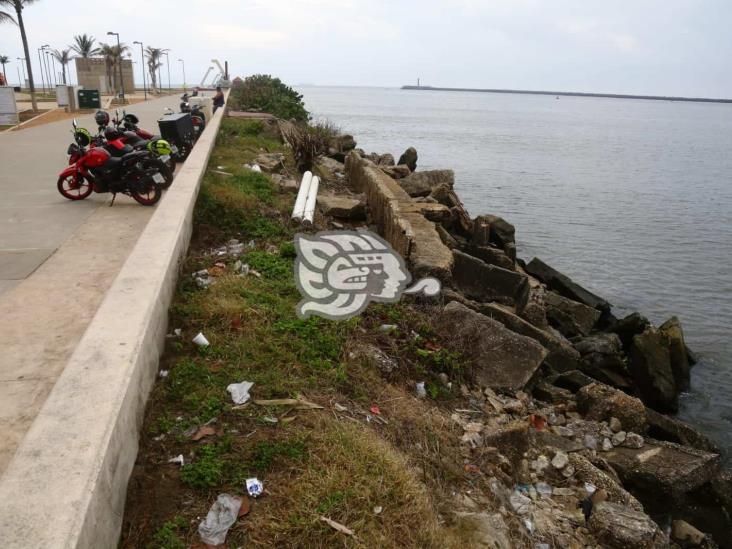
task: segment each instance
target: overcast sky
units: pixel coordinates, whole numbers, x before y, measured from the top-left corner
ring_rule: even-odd
[[[268,72],[292,84],[400,86],[421,79],[423,84],[439,86],[484,87],[731,97],[732,3],[728,0],[317,0],[214,0],[207,2],[160,0],[122,0],[118,2],[97,2],[86,0],[40,0],[25,10],[26,27],[36,67],[38,63],[35,48],[47,43],[61,49],[71,42],[73,35],[85,32],[105,41],[107,30],[117,31],[129,46],[135,39],[151,46],[170,48],[172,83],[182,82],[180,57],[185,60],[188,84],[198,84],[213,58],[229,61],[233,76]],[[14,60],[6,69],[11,82],[17,81],[15,57],[23,57],[18,29],[8,24],[0,26],[0,52]],[[139,49],[132,50],[139,80]]]

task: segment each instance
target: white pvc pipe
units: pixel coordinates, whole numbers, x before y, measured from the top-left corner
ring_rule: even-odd
[[[310,171],[306,171],[303,175],[294,206],[291,218],[299,221],[303,218],[305,211],[306,201],[313,177],[312,173]]]
[[[305,208],[303,221],[311,224],[313,221],[317,198],[318,189],[319,185],[319,179],[317,176],[313,176],[311,184],[308,193]]]

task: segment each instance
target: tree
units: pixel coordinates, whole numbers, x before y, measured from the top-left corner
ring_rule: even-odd
[[[66,76],[66,67],[71,59],[70,55],[72,50],[69,48],[64,50],[54,50],[51,52],[54,58],[61,64],[62,68],[62,76],[64,85],[68,84],[67,83]]]
[[[123,43],[118,46],[116,45],[100,44],[99,52],[103,57],[105,61],[106,70],[109,86],[113,90],[117,89],[117,80],[118,74],[116,69],[118,64],[122,62],[122,55],[129,50],[129,47]]]
[[[80,58],[89,58],[100,53],[100,49],[94,46],[95,38],[86,34],[74,36],[74,44],[70,45],[70,49],[77,53]]]
[[[162,65],[161,59],[163,54],[169,50],[160,48],[147,47],[145,50],[147,61],[148,70],[150,74],[151,82],[151,86],[154,94],[157,87],[157,71]]]
[[[0,23],[9,21],[15,23],[19,27],[24,50],[31,97],[32,107],[34,111],[38,111],[35,93],[35,89],[32,71],[31,60],[22,14],[23,9],[27,6],[33,4],[36,0],[0,0],[0,8],[7,7],[12,7],[16,13],[15,19],[7,12],[0,10]]]
[[[2,65],[2,69],[4,81],[5,85],[8,85],[8,81],[6,73],[5,65],[11,62],[8,56],[4,55],[0,55],[0,65]]]
[[[242,81],[238,80],[232,88],[228,104],[235,110],[256,110],[269,113],[286,120],[294,119],[299,122],[308,122],[309,115],[302,100],[302,95],[298,93],[279,79],[268,75],[251,75]]]

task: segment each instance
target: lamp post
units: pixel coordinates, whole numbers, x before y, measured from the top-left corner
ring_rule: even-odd
[[[169,55],[167,51],[165,52],[166,58],[166,64],[168,76],[168,83],[169,95],[171,92],[171,85],[170,72],[169,59]]]
[[[120,82],[120,90],[121,88],[120,98],[124,105],[125,99],[125,95],[123,78],[122,67],[122,57],[119,33],[108,31],[106,35],[115,35],[117,39],[118,51],[119,70]]]
[[[142,41],[134,41],[133,44],[140,44],[141,56],[142,70],[144,90],[144,95],[145,101],[147,98],[147,89],[145,70],[144,49]]]
[[[52,84],[51,80],[48,57],[46,48],[51,47],[48,45],[42,46],[43,62],[45,68],[45,72],[46,80],[48,87],[48,93],[51,94],[51,88]]]
[[[38,51],[39,63],[41,69],[42,87],[44,95],[45,95],[46,91],[45,83],[44,74],[43,64],[41,51],[43,50],[43,47],[39,47],[37,51]]]
[[[22,62],[19,64],[22,71],[23,79],[21,82],[21,88],[22,90],[24,83],[25,85],[25,68],[24,64],[26,60],[25,58],[20,58],[20,57],[16,59]]]
[[[46,50],[47,62],[47,66],[49,67],[49,71],[51,71],[52,81],[53,79],[54,88],[57,84],[57,79],[55,65],[54,57],[50,50]],[[49,84],[51,80],[49,77]]]
[[[178,59],[178,61],[182,63],[183,79],[183,90],[186,91],[186,83],[185,68],[185,64],[183,59]]]

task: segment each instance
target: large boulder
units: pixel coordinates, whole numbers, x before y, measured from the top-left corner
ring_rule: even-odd
[[[650,408],[646,408],[646,414],[648,426],[648,435],[656,439],[672,442],[687,446],[712,453],[719,453],[718,447],[710,438],[696,430],[684,422],[674,417],[662,414]]]
[[[353,220],[361,220],[365,219],[366,215],[365,201],[363,196],[354,196],[338,195],[327,193],[318,194],[317,201],[317,206],[324,214],[332,217]]]
[[[337,181],[345,178],[345,165],[341,162],[329,157],[321,157],[317,163],[317,171],[322,177],[328,181]]]
[[[659,549],[669,547],[668,539],[655,522],[647,515],[641,511],[634,510],[620,504],[605,501],[598,504],[594,507],[589,520],[589,527],[602,547],[606,547],[614,549]]]
[[[706,452],[672,443],[645,438],[642,448],[616,446],[602,455],[618,474],[624,485],[634,492],[644,504],[656,509],[673,509],[675,504],[683,500],[684,495],[709,482],[719,470],[720,458],[718,454]]]
[[[478,305],[478,311],[483,314],[499,321],[505,326],[516,333],[532,338],[550,351],[545,361],[555,372],[563,372],[577,367],[580,361],[580,355],[565,338],[550,332],[539,329],[514,313],[509,307],[495,303]]]
[[[546,292],[545,300],[547,308],[547,318],[550,324],[566,337],[585,336],[589,334],[595,326],[600,316],[600,311],[576,301],[564,297],[553,291]]]
[[[612,416],[620,420],[623,430],[644,433],[646,426],[646,420],[645,407],[641,401],[619,390],[601,383],[592,383],[581,388],[577,393],[577,406],[587,419],[597,421],[609,421]]]
[[[350,151],[355,149],[357,144],[352,135],[346,135],[340,135],[332,138],[329,145],[328,156],[341,162],[345,162],[345,157]]]
[[[435,328],[441,335],[447,347],[465,356],[471,360],[476,381],[482,385],[499,390],[518,390],[523,388],[540,366],[547,354],[547,350],[531,338],[515,333],[496,320],[487,317],[457,302],[450,302],[435,318]]]
[[[678,318],[674,316],[661,325],[658,330],[664,339],[668,348],[671,367],[678,391],[687,391],[690,387],[690,371],[691,367],[682,328]]]
[[[399,179],[398,183],[410,196],[414,197],[427,196],[431,194],[434,188],[440,185],[447,185],[451,190],[454,185],[454,174],[453,170],[445,169],[447,170],[432,170],[416,172]]]
[[[474,243],[478,245],[485,245],[489,243],[493,243],[503,249],[509,244],[515,244],[515,227],[510,223],[498,216],[492,215],[482,215],[475,218],[473,222],[474,234],[473,232]],[[487,234],[488,241],[485,240]]]
[[[628,354],[632,345],[633,337],[642,333],[651,326],[650,321],[644,316],[637,312],[634,312],[621,319],[618,319],[607,328],[607,331],[617,334],[622,344],[626,354]]]
[[[696,527],[712,535],[715,541],[724,549],[732,548],[732,471],[720,470],[711,480],[687,495],[684,518],[691,521]]]
[[[400,164],[401,165],[387,166],[380,166],[381,170],[394,179],[401,179],[410,175],[410,170],[406,165]]]
[[[471,255],[480,259],[486,263],[500,267],[509,270],[514,270],[514,261],[501,249],[496,248],[491,245],[482,245],[480,246],[471,246],[467,249]]]
[[[546,284],[550,289],[568,298],[604,312],[610,313],[610,304],[605,300],[587,290],[572,280],[567,276],[554,269],[539,259],[534,257],[526,266],[526,271],[530,274]]]
[[[555,386],[566,389],[575,393],[584,387],[598,382],[596,380],[590,377],[580,370],[571,370],[569,371],[560,373],[552,382]]]
[[[398,164],[403,164],[409,167],[410,171],[413,172],[417,169],[418,154],[415,148],[409,147],[399,158]]]
[[[544,287],[529,278],[529,290],[527,294],[525,302],[517,303],[517,313],[523,318],[541,330],[549,330],[550,328],[546,314],[546,292]]]
[[[452,274],[455,285],[468,297],[480,302],[500,301],[504,303],[514,304],[525,300],[528,289],[528,283],[525,275],[488,264],[472,256],[457,250],[453,250],[454,261]]]
[[[631,348],[628,367],[643,401],[651,407],[662,412],[676,412],[678,408],[678,390],[671,366],[670,353],[663,335],[653,328],[648,328],[644,333],[634,336]]]
[[[433,188],[430,196],[440,203],[450,207],[454,214],[454,220],[447,228],[451,229],[464,237],[470,237],[473,231],[472,221],[467,211],[459,198],[450,185],[443,183]]]
[[[614,502],[618,502],[631,509],[638,511],[643,511],[643,506],[639,501],[621,485],[619,480],[613,475],[609,474],[595,466],[591,461],[581,454],[572,452],[569,456],[569,463],[574,468],[576,480],[593,485],[598,490],[602,489],[606,492],[609,499]]]
[[[591,376],[605,383],[624,389],[631,389],[631,384],[622,350],[622,345],[617,335],[612,333],[599,333],[573,341],[575,347],[581,355],[584,363],[582,369]]]

